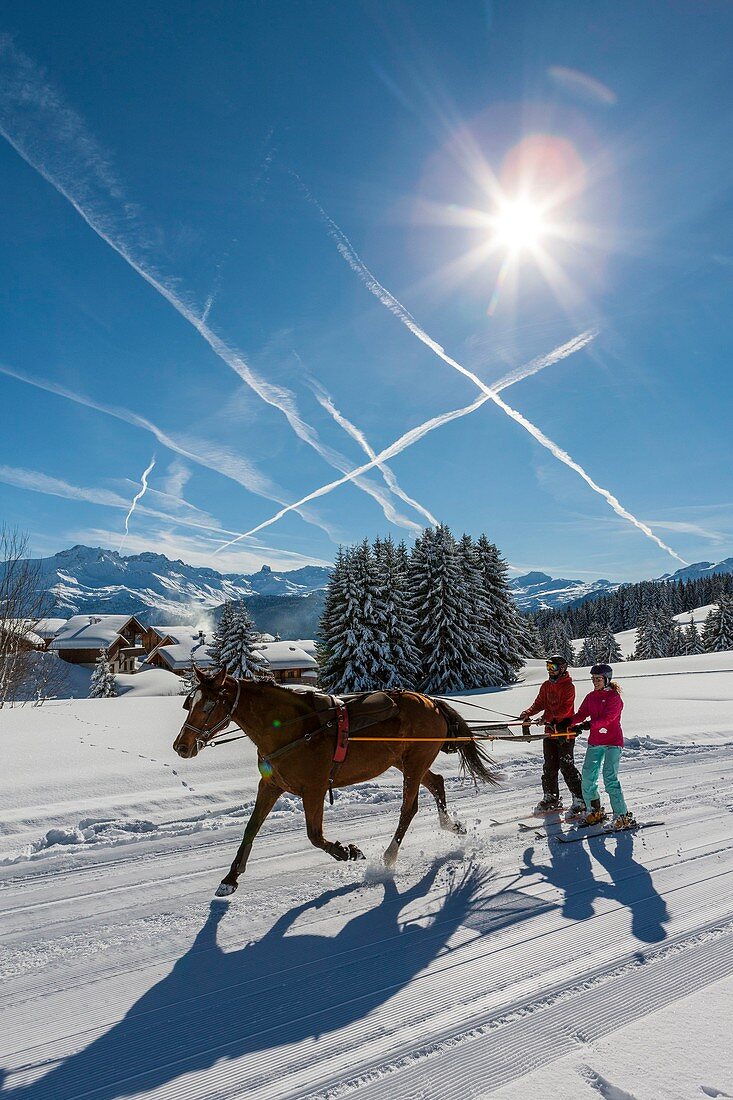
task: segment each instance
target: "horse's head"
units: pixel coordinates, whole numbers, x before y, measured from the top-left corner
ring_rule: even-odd
[[[224,669],[210,676],[194,666],[195,680],[192,690],[183,702],[183,707],[189,714],[173,744],[173,748],[181,758],[192,758],[210,741],[213,736],[227,726],[235,708],[238,695],[236,683],[232,677],[228,677]]]

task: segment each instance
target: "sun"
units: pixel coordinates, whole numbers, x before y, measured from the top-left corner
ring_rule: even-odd
[[[538,204],[526,199],[505,200],[491,219],[493,242],[513,253],[525,250],[536,250],[548,227],[544,219],[542,210]]]

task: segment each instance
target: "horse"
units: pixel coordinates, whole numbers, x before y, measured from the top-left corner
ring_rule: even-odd
[[[196,668],[195,686],[183,704],[189,714],[172,746],[181,758],[192,759],[233,721],[257,747],[260,776],[255,804],[232,865],[214,895],[226,899],[237,890],[239,877],[244,873],[255,837],[280,796],[287,792],[303,800],[308,840],[338,861],[365,859],[357,845],[326,839],[323,832],[324,801],[332,786],[344,787],[374,779],[393,766],[403,773],[402,801],[397,828],[383,856],[387,868],[394,868],[403,838],[418,809],[418,792],[422,784],[436,801],[441,828],[461,835],[466,829],[448,813],[443,776],[429,769],[440,751],[458,753],[463,768],[476,782],[497,783],[490,759],[471,738],[470,728],[455,710],[443,700],[407,690],[381,693],[391,703],[388,716],[370,725],[368,741],[355,738],[348,742],[348,751],[340,764],[334,762],[337,724],[333,716],[343,701],[314,691],[295,691],[270,681],[238,680],[223,670],[211,675]],[[365,696],[349,696],[356,704]]]

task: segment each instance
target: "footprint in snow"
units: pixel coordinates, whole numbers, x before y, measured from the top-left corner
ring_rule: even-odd
[[[619,1087],[614,1085],[587,1065],[583,1065],[578,1068],[579,1075],[585,1079],[587,1083],[599,1093],[604,1100],[637,1100],[632,1094]]]
[[[701,1092],[706,1096],[713,1098],[730,1098],[730,1094],[724,1092],[712,1086],[701,1085],[700,1088]]]

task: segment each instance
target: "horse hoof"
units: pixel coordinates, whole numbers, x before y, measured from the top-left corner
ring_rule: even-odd
[[[348,844],[349,859],[354,861],[361,860],[365,860],[366,858],[363,852],[356,846],[352,844]]]
[[[222,881],[215,892],[214,898],[220,900],[226,900],[234,894],[238,887],[238,884],[229,884]]]

